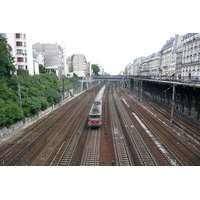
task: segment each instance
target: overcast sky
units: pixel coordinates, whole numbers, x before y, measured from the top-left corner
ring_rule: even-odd
[[[65,0],[47,1],[37,0],[33,1],[21,0],[16,1],[12,0],[7,0],[3,3],[5,6],[0,12],[2,32],[14,32],[27,33],[28,39],[27,43],[32,44],[39,42],[42,43],[57,43],[65,47],[67,56],[75,54],[84,54],[87,60],[94,64],[98,64],[104,68],[106,72],[113,74],[117,74],[136,58],[143,56],[147,56],[160,50],[166,41],[177,34],[182,34],[200,31],[193,28],[196,21],[199,25],[197,0],[190,0],[187,4],[183,1],[167,0],[169,1],[153,0],[141,0],[137,1],[129,0]]]

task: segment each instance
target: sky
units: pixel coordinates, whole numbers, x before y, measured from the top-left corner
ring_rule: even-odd
[[[0,15],[1,19],[1,32],[18,32],[27,34],[27,43],[34,44],[38,42],[43,43],[57,43],[65,47],[67,57],[76,54],[84,54],[87,61],[93,64],[97,64],[103,68],[107,73],[115,75],[120,73],[130,63],[135,59],[141,56],[147,56],[160,50],[166,41],[177,34],[184,34],[198,31],[195,26],[198,19],[198,6],[191,6],[197,4],[198,0],[191,0],[185,4],[184,1],[174,0],[163,1],[155,0],[141,0],[137,1],[131,0],[58,0],[54,1],[40,0],[29,1],[23,0],[6,0],[3,4]]]

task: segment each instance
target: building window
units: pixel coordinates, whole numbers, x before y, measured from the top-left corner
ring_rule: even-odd
[[[17,49],[17,54],[23,54],[23,50],[21,49]]]
[[[18,65],[18,69],[24,69],[24,66],[22,65]]]
[[[25,34],[16,33],[16,38],[21,38],[25,39],[26,38]]]
[[[18,32],[16,35],[16,38],[20,38],[20,34]]]
[[[16,42],[16,46],[23,46],[23,43],[21,42]]]
[[[24,61],[23,57],[17,57],[17,62],[24,62]]]

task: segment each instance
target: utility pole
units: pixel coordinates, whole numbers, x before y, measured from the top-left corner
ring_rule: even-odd
[[[18,81],[18,91],[19,105],[19,106],[22,111],[22,107],[21,96],[20,83]]]
[[[63,101],[65,99],[64,90],[64,74],[62,77],[62,87],[63,97]]]
[[[175,84],[173,84],[172,98],[172,104],[171,115],[170,126],[172,126],[173,116],[174,111],[174,107],[175,101],[174,102],[175,94]]]
[[[140,96],[139,100],[142,104],[142,89],[143,91],[142,86],[142,81],[143,80],[139,81],[139,83],[140,89],[139,87],[140,92]]]
[[[137,99],[138,99],[138,79],[137,81],[134,77],[134,98]]]

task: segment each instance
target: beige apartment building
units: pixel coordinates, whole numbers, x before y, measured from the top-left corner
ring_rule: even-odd
[[[71,72],[75,73],[78,77],[83,77],[90,76],[91,74],[90,62],[87,62],[86,57],[82,54],[75,54],[71,56],[71,68],[70,66]]]

